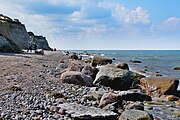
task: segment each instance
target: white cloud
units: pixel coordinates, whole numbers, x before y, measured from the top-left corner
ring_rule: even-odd
[[[166,31],[171,31],[180,30],[180,18],[172,17],[170,18],[166,19],[168,20],[163,21],[161,28],[162,29]]]
[[[180,35],[180,18],[172,17],[171,17],[167,19],[163,21],[162,21],[159,23],[152,26],[150,30],[151,30],[152,33],[155,33],[169,35],[175,35],[176,33],[176,37],[178,35]]]
[[[129,24],[149,24],[151,22],[149,16],[148,12],[147,11],[142,9],[141,7],[137,7],[135,10],[131,10],[127,8],[123,5],[118,3],[114,4],[116,3],[109,4],[108,2],[101,2],[99,3],[99,7],[100,7],[108,9],[111,9],[112,13],[112,17],[113,17],[120,22],[126,23]]]

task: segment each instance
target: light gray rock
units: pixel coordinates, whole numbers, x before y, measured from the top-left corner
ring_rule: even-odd
[[[121,115],[119,119],[120,120],[153,120],[152,116],[147,113],[148,112],[137,110],[125,110]]]
[[[70,115],[72,117],[70,118],[77,119],[91,119],[106,120],[116,120],[117,118],[117,114],[111,111],[107,111],[102,109],[93,107],[89,107],[73,103],[67,104],[69,103],[63,103],[65,104],[61,104],[57,106],[60,107],[66,110],[66,114]]]

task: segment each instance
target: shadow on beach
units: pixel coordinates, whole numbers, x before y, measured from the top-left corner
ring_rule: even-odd
[[[19,57],[30,58],[32,57],[28,55],[38,55],[34,53],[23,53],[25,52],[19,53],[1,53],[0,51],[0,56],[12,56]]]

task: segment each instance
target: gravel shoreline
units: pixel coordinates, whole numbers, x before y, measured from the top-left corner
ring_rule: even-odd
[[[107,112],[102,109],[98,107],[99,103],[98,100],[90,100],[92,99],[90,95],[92,91],[96,91],[104,93],[114,91],[107,87],[99,86],[91,87],[62,83],[59,82],[59,78],[54,74],[57,66],[62,59],[65,59],[65,57],[62,53],[56,52],[46,52],[44,56],[32,54],[0,54],[0,74],[1,72],[0,79],[0,120],[6,119],[19,120],[23,119],[30,120],[58,120],[70,120],[76,118],[76,114],[71,110],[67,111],[66,108],[70,104],[69,110],[74,105],[76,111],[86,110],[88,106],[89,108],[93,106],[92,111],[100,111],[102,114],[102,116],[93,116],[97,119],[102,119],[113,117],[118,115],[113,112],[108,108]],[[179,107],[172,103],[166,102],[169,104],[164,103],[156,106],[156,104],[149,105],[147,102],[143,102],[144,106],[149,113],[159,116],[163,119],[172,119],[177,120],[180,118],[179,116],[171,115],[172,111],[178,114]],[[88,116],[85,111],[83,113],[77,112],[79,114],[83,114],[84,116]],[[151,110],[153,105],[155,111]],[[65,105],[64,109],[61,105]],[[171,112],[167,111],[171,109]],[[162,115],[158,114],[162,112]],[[75,118],[71,117],[75,116]]]

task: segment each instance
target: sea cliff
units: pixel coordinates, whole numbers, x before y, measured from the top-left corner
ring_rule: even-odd
[[[22,49],[27,49],[28,45],[28,41],[30,40],[30,36],[27,31],[25,25],[21,23],[18,19],[14,19],[14,20],[7,16],[0,14],[0,52],[21,52]],[[35,42],[39,47],[39,48],[43,49],[50,50],[50,48],[45,37],[35,37],[34,43]],[[44,42],[41,42],[42,41]]]

